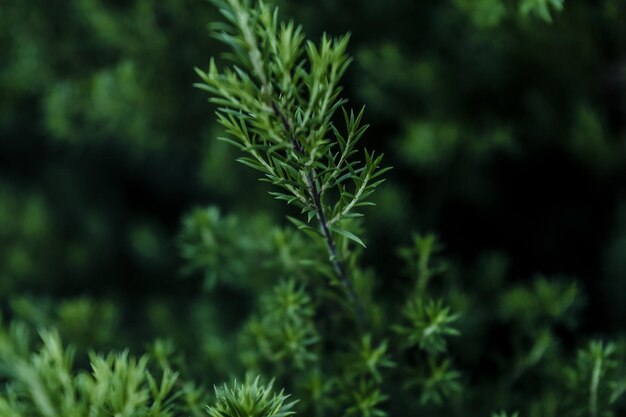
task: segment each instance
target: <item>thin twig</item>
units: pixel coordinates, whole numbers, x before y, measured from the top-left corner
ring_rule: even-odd
[[[317,185],[315,168],[312,168],[306,172],[307,185],[312,200],[315,213],[317,219],[326,245],[330,260],[336,275],[344,288],[350,302],[354,307],[356,319],[359,327],[364,328],[367,321],[366,312],[350,278],[344,261],[340,258],[321,199],[321,194]],[[304,149],[294,136],[291,124],[275,102],[272,100],[272,107],[275,114],[281,122],[289,138],[291,145],[298,154],[305,156]]]

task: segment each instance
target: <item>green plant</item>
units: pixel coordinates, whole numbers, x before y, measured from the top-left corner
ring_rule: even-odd
[[[14,327],[11,334],[12,343],[4,337],[0,342],[0,369],[11,381],[3,390],[0,399],[0,410],[5,416],[77,417],[81,416],[168,417],[174,416],[175,403],[182,392],[175,389],[178,375],[169,369],[163,369],[158,379],[148,368],[148,357],[134,358],[127,352],[102,356],[90,354],[91,372],[74,372],[74,349],[62,347],[58,332],[41,331],[42,346],[39,351],[28,356],[24,356],[24,346],[27,342],[24,330]]]
[[[533,14],[542,19],[546,22],[552,22],[552,11],[558,12],[562,10],[563,6],[564,0],[521,0],[519,7],[520,13],[524,15]]]
[[[306,220],[291,219],[299,228],[324,240],[336,280],[344,289],[355,309],[357,320],[363,325],[366,319],[364,308],[354,287],[347,264],[349,256],[344,239],[365,246],[350,225],[363,214],[356,211],[360,207],[371,205],[367,198],[382,181],[380,177],[387,169],[379,169],[382,157],[365,151],[363,163],[355,159],[356,147],[368,126],[361,126],[363,110],[357,114],[343,110],[345,134],[334,126],[333,117],[345,102],[340,96],[339,82],[350,61],[346,53],[348,37],[333,39],[325,35],[318,47],[312,41],[305,44],[301,28],[291,23],[279,25],[277,13],[263,2],[254,8],[246,1],[216,2],[229,23],[217,25],[217,37],[231,47],[236,66],[219,72],[213,59],[207,72],[196,70],[205,83],[196,85],[212,94],[210,101],[218,106],[218,119],[230,137],[222,139],[233,144],[249,155],[237,160],[263,173],[264,179],[280,189],[270,193],[275,197],[299,208]],[[318,227],[308,225],[314,218]]]
[[[78,298],[12,297],[23,284],[55,271],[60,245],[48,244],[66,229],[48,192],[25,192],[21,200],[0,189],[0,238],[11,243],[10,251],[1,253],[0,295],[11,294],[5,306],[12,322],[0,328],[0,416],[284,417],[291,415],[381,417],[386,415],[560,417],[616,417],[624,414],[626,342],[594,342],[575,353],[572,341],[590,337],[583,313],[585,288],[570,278],[540,276],[531,283],[510,284],[519,270],[511,271],[506,253],[481,254],[475,265],[466,260],[450,259],[434,234],[416,234],[395,258],[387,240],[377,242],[364,230],[363,213],[389,169],[382,167],[382,156],[360,151],[365,112],[348,110],[340,83],[349,63],[348,38],[324,36],[318,44],[306,40],[301,26],[280,23],[276,7],[244,0],[215,1],[227,21],[213,26],[216,37],[230,46],[225,58],[235,65],[221,70],[214,59],[207,71],[197,70],[226,134],[224,143],[234,145],[244,156],[239,161],[261,173],[272,195],[287,204],[291,226],[275,221],[278,216],[253,214],[241,207],[257,202],[223,161],[230,153],[211,143],[204,152],[213,153],[208,171],[220,173],[210,188],[244,203],[230,202],[231,211],[212,206],[192,210],[183,220],[177,243],[187,276],[203,276],[205,294],[188,281],[141,281],[122,303],[108,293],[107,281],[83,272],[90,251],[74,241],[68,251],[73,266],[90,279],[87,294]],[[480,169],[505,155],[510,158],[523,143],[521,133],[552,123],[565,130],[551,112],[556,112],[554,97],[531,92],[511,105],[523,108],[538,119],[516,126],[511,115],[467,110],[481,84],[469,86],[449,75],[456,59],[465,64],[461,78],[488,80],[489,90],[516,79],[497,60],[515,62],[510,42],[521,32],[534,41],[535,25],[519,18],[505,32],[513,11],[551,21],[554,12],[562,10],[563,1],[456,0],[427,6],[423,2],[363,2],[364,9],[393,7],[416,19],[415,26],[425,33],[451,16],[454,48],[436,36],[443,53],[422,53],[422,46],[387,39],[370,50],[360,44],[357,94],[370,101],[384,130],[392,117],[399,125],[389,129],[409,183],[417,170],[439,175],[452,170],[465,181],[468,166]],[[32,70],[41,59],[40,43],[26,41],[21,24],[0,33],[0,40],[18,33],[0,80],[11,87],[1,101],[0,129],[12,109],[11,95],[48,86],[43,102],[44,124],[54,141],[78,148],[81,137],[118,136],[131,144],[121,154],[144,147],[153,151],[178,133],[177,122],[165,111],[179,85],[166,85],[165,78],[175,76],[169,54],[155,53],[169,43],[193,57],[181,41],[166,39],[160,28],[183,21],[188,28],[195,16],[184,2],[145,0],[110,6],[93,0],[76,1],[67,10],[86,14],[91,26],[74,30],[97,32],[97,42],[110,47],[100,60],[115,56],[113,66],[77,72],[73,80],[62,62],[56,69],[63,82],[52,84],[53,74]],[[617,166],[621,153],[595,106],[575,103],[574,138],[566,148],[579,159],[594,154],[587,167],[608,173]],[[385,189],[378,197],[382,205],[368,213],[369,224],[386,233],[395,227],[403,242],[416,208],[400,185]],[[147,220],[135,225],[123,236],[133,255],[123,261],[163,265],[161,255],[168,253],[161,231]],[[105,240],[111,231],[102,214],[89,209],[87,242]],[[85,353],[89,348],[107,352],[113,346],[142,343],[142,336],[164,336],[139,357],[131,345],[120,353]],[[621,229],[616,232],[609,262],[620,277]],[[160,290],[178,297],[179,286],[191,285],[179,302],[167,304],[158,299]],[[429,25],[419,25],[420,16],[403,12],[410,3],[424,7]],[[138,337],[119,330],[128,317],[136,328],[154,327]],[[171,171],[146,169],[163,186],[176,184],[164,173]],[[58,329],[41,331],[41,348],[30,342],[28,327]],[[464,30],[457,8],[482,30]],[[478,245],[483,236],[463,235],[464,246]],[[540,49],[534,42],[520,53],[524,60]],[[474,184],[480,197],[488,196],[489,182]],[[264,375],[219,385],[233,375]],[[602,13],[617,15],[615,1],[608,0]],[[198,386],[216,385],[213,395]],[[208,137],[218,128],[200,128]],[[83,210],[73,200],[71,213]],[[450,196],[446,185],[435,192]]]
[[[217,36],[231,48],[228,58],[235,61],[234,67],[220,71],[212,59],[207,72],[196,70],[204,82],[197,86],[212,94],[210,101],[218,106],[217,117],[229,136],[221,139],[236,146],[248,155],[237,160],[263,173],[263,179],[282,190],[270,192],[274,196],[300,209],[302,219],[290,217],[290,222],[325,246],[329,263],[312,262],[305,279],[316,301],[292,281],[279,285],[265,300],[260,316],[247,325],[248,340],[253,339],[262,357],[274,364],[276,372],[288,381],[310,378],[304,364],[323,373],[336,389],[311,407],[319,414],[344,407],[349,415],[378,416],[387,414],[382,406],[389,396],[382,392],[384,377],[395,364],[389,356],[386,330],[371,318],[379,309],[371,291],[371,274],[359,267],[360,246],[366,247],[358,236],[360,228],[358,208],[372,204],[368,198],[382,181],[381,177],[388,169],[380,168],[381,158],[365,151],[363,163],[357,159],[357,145],[368,126],[362,126],[363,109],[358,114],[342,109],[346,134],[336,128],[334,114],[346,103],[340,96],[339,82],[350,61],[346,54],[348,37],[333,39],[324,35],[319,46],[309,41],[305,44],[301,29],[292,23],[280,24],[276,10],[262,3],[255,6],[236,0],[216,2],[228,23],[215,25]],[[459,373],[450,369],[450,361],[441,356],[446,351],[445,338],[459,333],[450,325],[458,318],[442,302],[429,299],[425,291],[432,271],[429,264],[435,237],[416,238],[417,253],[406,254],[409,259],[418,258],[420,265],[415,293],[408,301],[404,313],[410,324],[396,327],[410,353],[417,344],[429,366],[419,365],[404,385],[409,390],[415,385],[423,388],[422,403],[439,402],[460,389]],[[342,287],[347,304],[354,313],[362,343],[351,346],[348,338],[337,333],[347,325],[341,318],[323,318],[313,312],[326,308],[337,308],[328,303],[327,287],[315,275],[331,277],[331,283]],[[315,346],[319,340],[336,340],[345,347]],[[320,363],[320,357],[343,357],[333,365]],[[295,368],[285,368],[281,359],[292,358]],[[331,295],[334,304],[338,299]]]
[[[259,316],[254,316],[245,326],[243,347],[248,366],[273,374],[284,384],[292,387],[306,412],[321,415],[385,416],[417,392],[422,406],[456,402],[462,390],[462,374],[453,366],[454,358],[448,348],[449,338],[462,335],[457,326],[461,316],[449,304],[456,297],[452,287],[444,292],[435,280],[447,271],[439,260],[440,245],[433,235],[415,235],[413,246],[400,251],[415,283],[399,316],[381,314],[381,301],[374,296],[375,274],[361,266],[364,244],[361,236],[361,214],[354,209],[371,204],[367,198],[382,181],[381,157],[365,152],[362,164],[357,159],[357,145],[367,126],[362,126],[363,110],[356,114],[344,109],[339,82],[350,61],[346,54],[348,37],[333,39],[324,34],[319,46],[304,40],[302,29],[293,23],[279,24],[277,10],[263,3],[253,5],[245,0],[215,1],[227,21],[213,26],[217,37],[229,46],[230,52],[224,56],[235,65],[221,70],[213,59],[207,71],[196,70],[203,82],[197,86],[211,94],[209,101],[217,106],[217,118],[229,136],[221,138],[246,154],[237,161],[262,173],[262,179],[276,188],[269,193],[300,210],[300,218],[288,217],[292,224],[314,239],[308,258],[295,262],[310,267],[264,296]],[[547,360],[558,362],[549,349],[553,339],[551,326],[567,323],[578,301],[576,287],[563,288],[539,279],[533,293],[513,289],[504,300],[503,317],[519,319],[534,347],[528,357],[521,359],[512,383],[537,363]],[[321,313],[340,308],[345,301],[359,326],[353,330],[343,317],[329,317]],[[541,399],[529,409],[555,410],[564,408]],[[328,254],[328,263],[310,259],[323,246]],[[341,131],[334,113],[342,109],[346,134]],[[333,284],[343,289],[343,298],[332,293]],[[539,320],[548,318],[547,327],[537,328]],[[330,277],[330,287],[318,279],[323,276]],[[391,322],[394,333],[386,328]]]
[[[273,381],[266,385],[262,385],[258,377],[254,379],[248,378],[245,383],[239,385],[236,381],[232,386],[225,385],[215,388],[215,392],[216,400],[215,404],[207,407],[207,412],[210,417],[286,417],[295,414],[292,409],[296,402],[287,402],[288,396],[284,395],[282,391],[278,393],[274,393],[272,389]]]

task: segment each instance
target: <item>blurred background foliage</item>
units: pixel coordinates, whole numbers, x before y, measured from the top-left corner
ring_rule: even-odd
[[[624,338],[626,323],[626,5],[622,0],[579,1],[545,0],[454,0],[438,2],[409,0],[286,0],[279,2],[283,14],[301,22],[309,37],[352,32],[350,53],[356,58],[345,79],[345,93],[355,108],[364,104],[370,125],[365,146],[385,152],[387,164],[395,166],[367,214],[366,266],[376,273],[377,286],[392,299],[404,289],[405,265],[397,249],[411,244],[411,231],[434,231],[444,243],[447,275],[443,283],[453,290],[452,303],[467,316],[461,325],[464,344],[452,346],[469,378],[488,384],[500,368],[514,369],[492,401],[504,407],[524,399],[504,395],[509,383],[533,392],[535,366],[547,352],[573,351],[591,338]],[[238,152],[215,139],[220,132],[203,93],[193,88],[195,66],[203,67],[223,48],[208,36],[206,24],[219,18],[214,8],[199,0],[55,0],[28,2],[10,0],[0,3],[0,307],[5,318],[58,328],[65,341],[82,349],[143,348],[155,338],[170,338],[193,366],[187,371],[212,383],[221,381],[241,365],[229,352],[238,328],[251,313],[257,293],[265,292],[278,274],[299,274],[293,252],[310,253],[307,243],[285,226],[285,208],[267,196],[268,186],[234,162]],[[558,383],[557,370],[547,369],[554,383]],[[555,400],[546,394],[541,407]]]

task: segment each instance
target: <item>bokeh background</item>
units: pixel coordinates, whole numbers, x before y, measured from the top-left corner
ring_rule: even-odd
[[[366,215],[367,261],[388,289],[402,279],[397,247],[409,244],[412,231],[436,232],[445,246],[444,254],[467,287],[494,274],[509,285],[526,282],[540,275],[577,280],[585,301],[579,329],[570,339],[623,335],[626,325],[626,6],[622,0],[567,1],[562,11],[520,10],[520,2],[504,0],[305,0],[280,3],[282,14],[302,23],[309,37],[352,32],[350,51],[355,60],[345,78],[345,93],[353,107],[366,106],[366,146],[385,152],[385,162],[394,168]],[[256,174],[234,162],[237,151],[214,139],[221,133],[203,92],[191,86],[197,81],[193,66],[206,67],[210,57],[224,50],[208,34],[207,23],[220,18],[212,5],[200,0],[75,0],[17,1],[0,2],[0,306],[6,321],[16,318],[37,325],[57,325],[68,342],[84,347],[141,349],[155,337],[168,337],[181,346],[195,347],[197,357],[216,355],[226,344],[210,336],[216,332],[225,333],[247,314],[246,296],[227,286],[208,293],[202,273],[185,274],[178,244],[183,217],[195,207],[214,205],[224,213],[284,224],[285,207],[267,196],[268,186],[257,181]],[[229,372],[224,358],[210,363],[214,372]]]

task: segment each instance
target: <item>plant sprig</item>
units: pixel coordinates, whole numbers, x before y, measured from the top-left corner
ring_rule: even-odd
[[[334,271],[355,309],[359,323],[365,322],[365,311],[353,286],[345,261],[348,255],[339,251],[338,239],[347,239],[363,246],[363,241],[350,229],[349,220],[363,215],[357,209],[373,204],[368,198],[382,181],[381,176],[389,169],[380,167],[382,156],[365,151],[363,161],[358,160],[356,146],[368,127],[362,124],[363,110],[357,113],[343,109],[345,134],[333,122],[334,115],[347,101],[339,96],[342,90],[339,83],[351,60],[346,53],[349,35],[337,38],[324,35],[319,45],[305,39],[301,28],[292,22],[279,24],[277,10],[261,2],[253,7],[248,0],[215,0],[227,22],[215,25],[216,37],[228,45],[232,51],[226,56],[235,61],[234,67],[219,70],[212,58],[207,71],[195,70],[204,82],[196,85],[212,94],[210,101],[218,106],[217,117],[228,136],[221,139],[236,146],[248,155],[237,160],[263,173],[263,179],[280,189],[271,193],[275,198],[299,207],[306,220],[290,219],[299,228],[324,240]],[[314,218],[318,227],[309,225]]]

